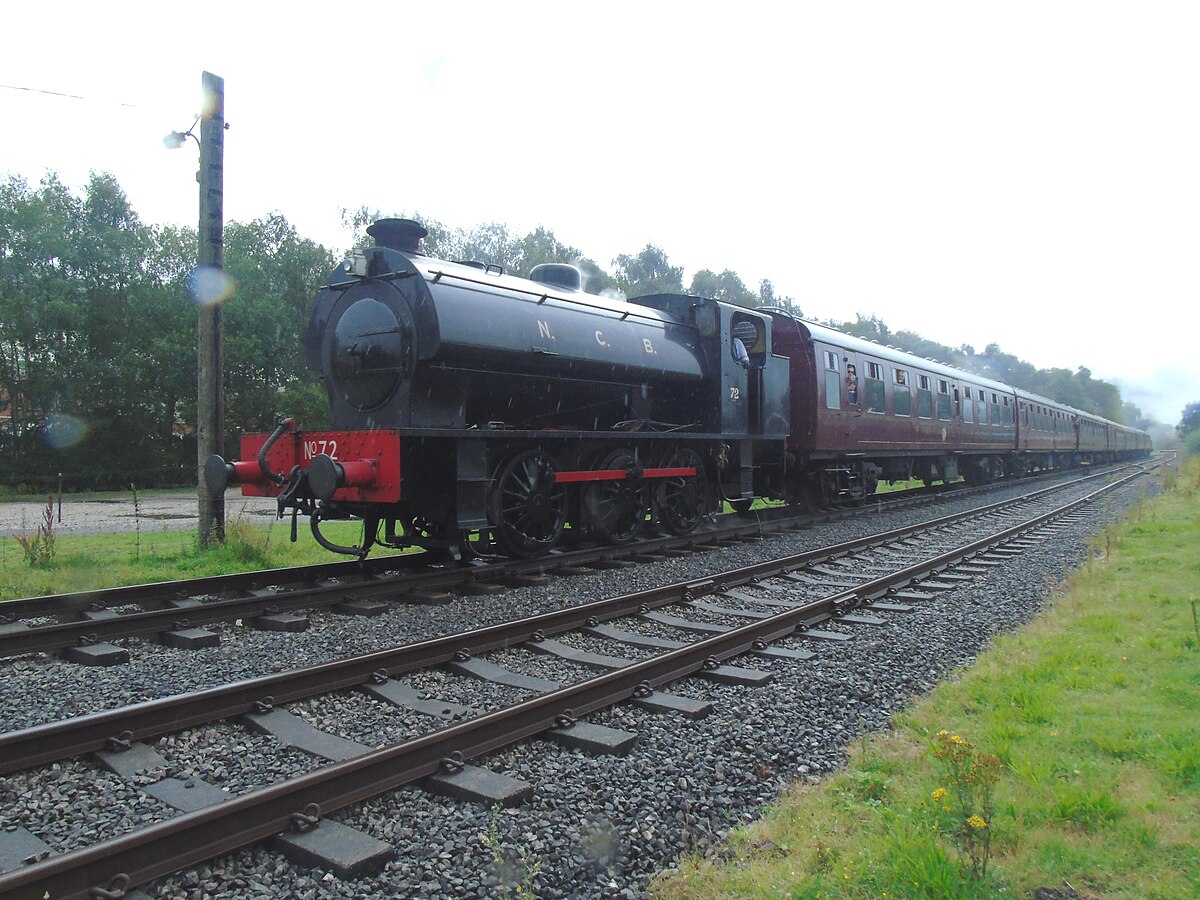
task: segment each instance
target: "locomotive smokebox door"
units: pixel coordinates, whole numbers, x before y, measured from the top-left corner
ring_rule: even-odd
[[[322,367],[334,409],[331,418],[339,422],[341,413],[350,416],[379,409],[387,405],[397,410],[401,418],[389,418],[389,424],[405,424],[403,412],[408,406],[406,399],[415,368],[415,330],[412,310],[395,285],[385,281],[366,281],[349,287],[332,307],[322,353]]]

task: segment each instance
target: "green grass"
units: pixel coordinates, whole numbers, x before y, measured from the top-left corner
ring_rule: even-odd
[[[1200,630],[1192,616],[1200,593],[1200,466],[1194,459],[1163,497],[1137,509],[1130,519],[1093,544],[1093,560],[1073,575],[1048,612],[1018,633],[1001,638],[971,667],[894,718],[894,730],[855,744],[847,768],[817,785],[799,785],[760,822],[732,835],[729,861],[688,860],[655,887],[660,897],[921,898],[1030,897],[1036,888],[1069,885],[1086,897],[1193,898],[1200,896]],[[999,759],[990,821],[990,863],[984,877],[974,877],[950,826],[961,826],[968,811],[953,806],[957,791],[934,754],[942,730]]]
[[[31,596],[173,580],[307,564],[336,562],[351,558],[330,553],[316,543],[303,520],[299,524],[297,543],[290,543],[290,520],[266,525],[252,525],[234,516],[227,523],[227,542],[205,551],[199,550],[197,532],[150,530],[82,536],[74,535],[55,536],[53,558],[45,563],[31,565],[20,543],[11,535],[0,535],[0,601]],[[322,524],[322,532],[333,541],[346,544],[361,543],[361,524],[336,522]],[[374,548],[371,556],[385,555],[388,551]]]

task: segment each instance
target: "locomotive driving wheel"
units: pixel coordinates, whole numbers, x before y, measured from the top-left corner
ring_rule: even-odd
[[[489,507],[489,517],[494,527],[495,539],[501,550],[512,557],[531,558],[547,553],[560,539],[565,523],[567,506],[565,489],[556,483],[556,466],[553,458],[541,450],[533,449],[519,452],[500,466],[493,481]]]
[[[708,513],[708,486],[703,462],[698,453],[690,448],[680,448],[667,455],[662,464],[664,468],[695,468],[695,476],[672,476],[660,480],[655,491],[656,507],[660,523],[673,534],[679,535],[691,533]]]
[[[584,490],[583,506],[589,528],[597,539],[610,544],[623,544],[633,540],[643,528],[650,505],[648,492],[641,478],[628,477],[624,479],[594,482]],[[618,449],[601,456],[595,467],[600,470],[633,470],[638,463],[630,450]]]

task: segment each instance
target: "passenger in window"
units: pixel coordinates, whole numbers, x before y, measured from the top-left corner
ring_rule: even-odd
[[[749,368],[750,364],[747,342],[753,345],[757,340],[757,329],[749,321],[742,321],[735,324],[733,329],[732,350],[735,361],[744,368]]]
[[[846,371],[846,385],[849,405],[857,405],[857,397],[858,379],[855,364],[848,364]]]

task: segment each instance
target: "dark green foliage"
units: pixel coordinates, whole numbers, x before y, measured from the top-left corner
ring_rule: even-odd
[[[696,296],[705,297],[751,308],[760,304],[760,296],[748,290],[739,276],[729,268],[718,274],[705,268],[694,274],[689,292]]]
[[[236,450],[236,435],[243,431],[269,431],[281,416],[294,415],[307,430],[320,424],[300,415],[284,398],[294,399],[316,390],[325,394],[317,375],[304,368],[301,350],[314,296],[335,262],[328,250],[300,236],[283,217],[277,214],[248,224],[232,223],[225,230],[225,269],[238,285],[234,298],[226,303],[224,309],[227,450]]]
[[[1185,437],[1190,433],[1200,429],[1200,401],[1196,401],[1188,404],[1182,412],[1180,422],[1175,428],[1181,437]]]
[[[644,296],[664,293],[683,294],[683,267],[670,266],[666,252],[654,245],[648,244],[636,255],[621,254],[614,259],[615,273],[614,277],[618,287],[628,297]]]
[[[113,176],[95,173],[77,198],[51,173],[35,188],[15,176],[0,182],[0,408],[12,416],[0,429],[0,466],[5,484],[54,487],[61,471],[66,485],[78,489],[191,482],[195,472],[196,307],[187,289],[187,277],[196,263],[196,234],[191,229],[157,228],[142,224]],[[226,230],[225,267],[239,287],[225,306],[227,448],[236,453],[234,433],[261,429],[284,410],[280,390],[296,393],[317,383],[298,353],[315,290],[334,262],[328,251],[300,238],[279,215],[245,225],[231,223]]]

